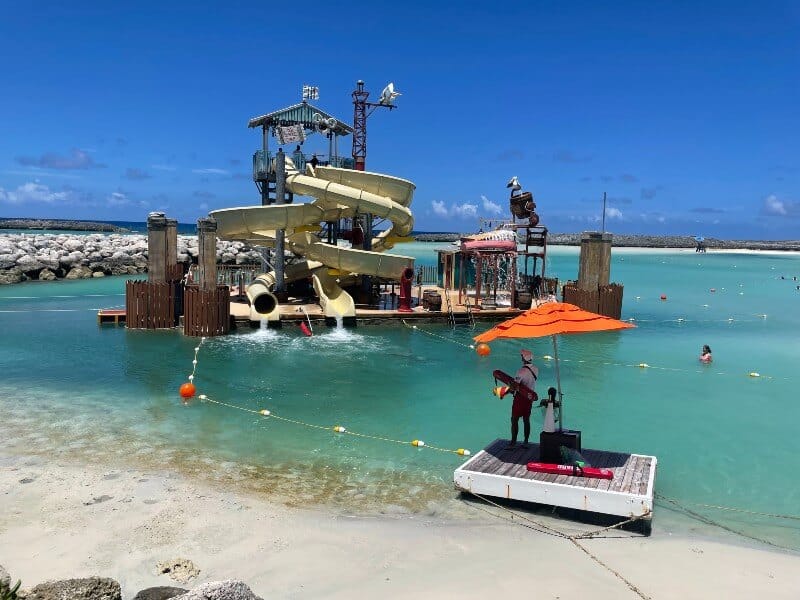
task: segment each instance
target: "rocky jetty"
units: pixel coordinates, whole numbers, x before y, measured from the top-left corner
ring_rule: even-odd
[[[25,234],[0,234],[0,284],[11,284],[29,280],[82,279],[112,275],[132,275],[147,272],[148,241],[146,235],[100,234],[77,235],[63,234]],[[217,242],[217,261],[222,264],[259,264],[262,258],[258,251],[241,242]],[[178,262],[188,266],[197,262],[198,242],[196,236],[179,236],[177,244]]]
[[[4,218],[0,220],[0,229],[58,230],[71,231],[90,231],[113,232],[122,232],[127,231],[127,229],[114,225],[106,223],[83,221],[46,219],[10,219]]]
[[[694,236],[665,236],[613,234],[613,247],[665,248],[695,248],[697,244]],[[769,241],[759,240],[724,240],[713,238],[705,238],[704,243],[707,250],[722,249],[776,250],[781,251],[800,251],[800,240]],[[414,235],[415,241],[436,242],[452,242],[473,234],[463,233],[440,233],[418,234]],[[555,233],[549,232],[547,241],[549,245],[556,245],[579,246],[582,233]]]

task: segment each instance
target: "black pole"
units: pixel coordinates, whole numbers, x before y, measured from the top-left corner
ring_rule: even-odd
[[[603,203],[602,224],[602,233],[605,233],[605,226],[606,206],[606,192],[604,192]]]

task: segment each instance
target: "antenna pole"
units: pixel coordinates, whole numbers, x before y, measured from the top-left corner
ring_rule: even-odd
[[[605,233],[605,227],[606,205],[606,192],[604,192],[603,201],[602,223],[602,233]]]

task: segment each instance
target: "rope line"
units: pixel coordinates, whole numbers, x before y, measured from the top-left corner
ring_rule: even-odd
[[[416,325],[411,325],[403,319],[402,321],[403,325],[410,329],[423,333],[429,336],[443,340],[452,343],[456,344],[469,349],[473,349],[476,347],[472,344],[466,344],[460,341],[433,333],[420,328]]]
[[[581,543],[580,540],[596,537],[601,533],[611,530],[620,528],[626,525],[645,518],[650,515],[649,511],[643,515],[632,517],[617,524],[581,534],[569,535],[553,527],[546,525],[527,516],[516,512],[470,490],[461,489],[461,491],[469,493],[479,499],[506,512],[510,513],[510,517],[506,519],[515,523],[545,534],[566,539],[578,548],[594,561],[623,582],[631,591],[644,600],[651,600],[648,596],[622,574],[604,562]],[[513,520],[517,518],[527,522],[528,524]],[[505,517],[486,511],[499,518]],[[626,539],[633,537],[629,535]]]
[[[581,364],[594,364],[599,365],[629,368],[650,369],[661,371],[680,373],[699,373],[704,371],[697,369],[687,369],[672,367],[668,367],[653,365],[646,363],[630,364],[626,363],[604,362],[597,362],[580,359],[559,358],[559,362],[573,362]],[[424,330],[416,325],[411,325],[404,320],[401,322],[408,328],[447,342],[452,343],[471,349],[476,347],[471,344],[466,344],[457,340],[436,334],[432,332]],[[757,378],[771,380],[790,380],[790,378],[784,377],[775,377],[755,371],[751,371],[744,375],[750,378]],[[742,375],[719,371],[714,374],[720,375],[740,377]],[[547,361],[553,360],[553,357],[549,355],[544,355],[540,357]]]
[[[699,521],[709,525],[714,526],[739,536],[747,538],[782,550],[797,551],[797,548],[787,546],[753,535],[744,532],[718,522],[710,518],[700,514],[692,510],[685,505],[676,500],[659,494],[655,498],[661,500],[673,505],[678,510],[694,518]]]
[[[758,516],[800,521],[800,515],[784,514],[769,513],[754,511],[732,507],[726,507],[726,506],[686,502],[685,504],[698,507],[709,508],[725,511],[734,512]],[[678,501],[659,494],[656,497],[675,504]]]
[[[337,433],[386,442],[423,448],[465,456],[470,456],[470,451],[462,448],[458,449],[449,449],[428,444],[420,440],[407,441],[376,435],[352,431],[342,426],[325,426],[283,416],[266,409],[257,410],[214,399],[204,394],[199,396],[200,400],[267,418],[272,418],[281,421],[318,430],[333,431]]]

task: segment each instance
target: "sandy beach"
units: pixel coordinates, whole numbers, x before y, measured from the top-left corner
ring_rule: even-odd
[[[509,515],[489,506],[495,517],[474,505],[465,509],[465,519],[401,514],[370,517],[290,508],[230,490],[213,488],[170,474],[63,464],[25,456],[7,455],[0,458],[0,563],[25,587],[53,579],[99,575],[119,580],[126,599],[148,586],[175,585],[190,588],[204,582],[225,579],[241,579],[263,598],[350,598],[354,597],[485,598],[492,594],[513,595],[527,593],[540,598],[753,598],[797,598],[800,593],[800,562],[796,555],[765,548],[731,545],[655,529],[650,539],[623,532],[581,542],[586,549],[640,590],[639,594],[567,540],[541,533],[495,515]],[[155,571],[159,561],[188,558],[200,569],[200,575],[183,585]],[[550,519],[547,523],[571,534],[585,530],[588,526]]]

